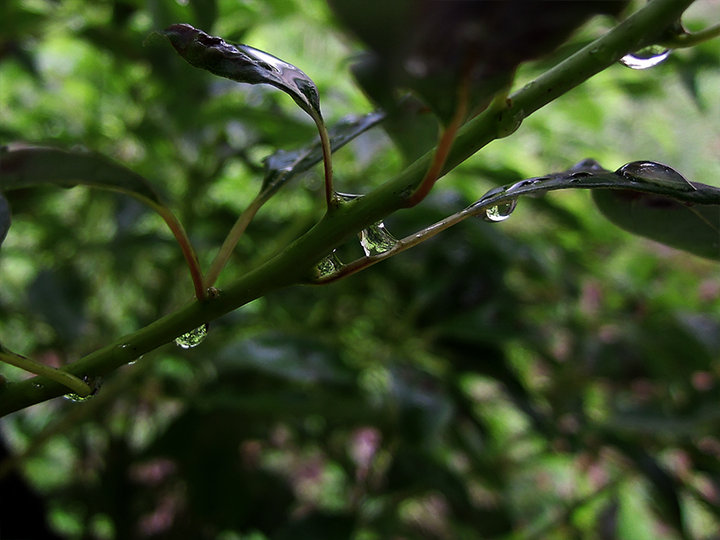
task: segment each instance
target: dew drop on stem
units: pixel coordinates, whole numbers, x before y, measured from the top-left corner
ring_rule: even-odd
[[[325,278],[330,276],[341,270],[344,265],[337,255],[336,250],[333,250],[331,254],[322,259],[316,266],[316,273],[318,278]]]
[[[91,387],[91,391],[87,396],[82,396],[76,393],[69,393],[62,396],[69,401],[78,403],[85,402],[96,396],[103,384],[103,379],[100,377],[92,377],[84,376],[83,381]]]
[[[204,324],[199,327],[176,338],[175,341],[176,345],[184,349],[188,349],[196,347],[206,338],[208,331],[208,324]]]
[[[383,222],[381,221],[363,230],[359,233],[360,243],[366,256],[370,256],[379,255],[388,251],[396,245],[398,241],[386,228]]]
[[[517,204],[517,199],[513,198],[489,207],[485,211],[482,217],[485,221],[492,222],[502,222],[509,218]]]
[[[693,191],[697,189],[686,179],[679,173],[670,167],[660,163],[649,161],[636,161],[623,165],[615,173],[631,181],[647,183],[680,191]]]
[[[666,60],[670,53],[670,50],[658,45],[653,45],[626,55],[620,59],[621,63],[629,68],[639,70],[651,68],[661,63]]]

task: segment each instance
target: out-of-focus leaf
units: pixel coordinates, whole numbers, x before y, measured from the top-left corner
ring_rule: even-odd
[[[81,336],[86,323],[86,301],[87,291],[84,283],[73,267],[66,266],[61,268],[44,270],[39,273],[28,289],[28,299],[33,312],[38,314],[49,324],[53,327],[61,341],[71,343]]]
[[[631,191],[614,191],[605,190],[593,192],[593,200],[605,217],[615,224],[631,233],[649,238],[675,248],[709,259],[720,260],[720,203],[709,205],[695,205],[681,202],[669,197]]]
[[[293,151],[278,150],[264,160],[265,168],[265,175],[261,190],[269,195],[276,191],[293,177],[306,171],[323,159],[321,144],[317,142],[304,148]],[[335,151],[382,121],[386,116],[380,112],[373,112],[365,115],[350,116],[340,121],[329,129],[332,150]]]
[[[11,224],[11,216],[10,207],[8,202],[1,192],[0,195],[0,247],[6,236]]]
[[[25,188],[48,184],[64,187],[73,187],[80,184],[121,192],[135,197],[153,205],[161,205],[160,197],[145,178],[108,158],[98,153],[82,151],[69,151],[46,147],[22,147],[15,149],[6,149],[0,153],[0,190],[8,190]]]
[[[607,438],[633,461],[638,470],[646,479],[652,488],[651,494],[660,518],[675,529],[682,539],[690,538],[686,529],[684,513],[680,501],[678,481],[666,471],[664,467],[652,456],[634,442],[608,433]]]
[[[189,4],[195,18],[199,26],[206,28],[211,28],[215,22],[218,14],[217,0],[190,0]]]
[[[510,82],[518,65],[525,61],[543,56],[562,44],[574,30],[595,14],[617,14],[627,3],[614,0],[545,2],[540,0],[514,0],[502,2],[444,2],[436,0],[398,0],[390,4],[381,0],[358,2],[351,0],[331,0],[330,5],[342,24],[364,42],[372,51],[375,76],[372,84],[378,89],[385,86],[385,95],[390,95],[393,87],[412,88],[445,121],[452,116],[457,106],[457,90],[464,78],[469,82],[471,108],[484,108],[492,96]]]
[[[296,103],[314,119],[321,119],[318,89],[314,82],[299,68],[267,53],[249,46],[240,44],[236,45],[228,43],[218,37],[211,36],[187,24],[175,24],[167,28],[164,33],[181,56],[192,65],[209,71],[213,74],[239,82],[253,84],[268,84],[276,87],[291,96]]]

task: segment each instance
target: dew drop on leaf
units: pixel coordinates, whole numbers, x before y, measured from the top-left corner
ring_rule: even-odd
[[[366,256],[379,255],[388,251],[394,247],[398,242],[396,238],[387,230],[383,222],[381,221],[363,230],[359,233],[360,243]]]
[[[176,338],[175,341],[176,345],[184,349],[189,349],[197,346],[206,338],[208,331],[208,324],[204,324],[199,327]]]
[[[626,55],[620,59],[620,62],[627,67],[638,70],[647,69],[655,66],[666,60],[670,53],[670,50],[658,45],[653,45]]]
[[[511,199],[492,206],[486,209],[483,215],[483,220],[490,222],[502,222],[509,218],[511,214],[514,210],[517,204],[517,199]]]
[[[333,252],[321,260],[316,267],[317,276],[320,278],[328,277],[341,270],[344,265],[337,255],[336,250],[333,250]]]
[[[616,174],[635,182],[649,183],[679,191],[693,191],[697,189],[686,179],[679,173],[670,167],[660,163],[649,161],[635,161],[624,165],[617,170]]]

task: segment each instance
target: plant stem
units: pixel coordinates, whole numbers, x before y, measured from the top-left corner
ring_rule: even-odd
[[[662,40],[660,44],[665,47],[673,49],[678,48],[685,48],[692,47],[715,38],[720,37],[720,24],[717,24],[697,32],[680,34],[670,39]]]
[[[13,353],[5,352],[0,352],[0,361],[14,366],[36,375],[42,376],[63,386],[82,397],[88,396],[92,391],[89,385],[77,377],[64,371],[54,368],[33,360]]]
[[[329,136],[326,126],[322,118],[318,115],[313,115],[313,119],[317,127],[319,133],[323,157],[324,173],[324,180],[326,207],[329,209],[333,207],[334,188],[333,183],[332,152],[331,142]]]
[[[193,283],[196,297],[198,301],[202,301],[207,297],[206,286],[205,286],[198,258],[194,249],[184,228],[180,222],[168,207],[143,199],[154,208],[167,224],[179,245],[181,249],[189,269]]]
[[[344,205],[329,213],[317,224],[276,256],[245,275],[217,296],[193,303],[70,364],[63,370],[76,375],[103,375],[197,327],[272,291],[305,281],[318,261],[358,231],[379,221],[405,205],[408,197],[420,185],[433,158],[432,150],[399,174],[351,205]],[[511,95],[511,104],[506,114],[500,115],[490,108],[467,123],[459,130],[443,168],[444,174],[494,140],[514,114],[526,117],[614,63],[627,53],[658,41],[663,30],[679,18],[693,0],[654,0],[598,39],[546,72],[533,82]],[[65,387],[58,383],[44,377],[4,385],[0,390],[0,416],[66,393]]]
[[[268,199],[265,193],[260,193],[240,215],[225,239],[218,253],[212,263],[205,277],[205,286],[210,287],[214,285],[223,269],[229,261],[236,246],[245,230],[259,210]]]

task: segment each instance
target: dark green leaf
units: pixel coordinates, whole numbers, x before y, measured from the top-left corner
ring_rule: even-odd
[[[592,160],[585,160],[569,170],[544,176],[527,179],[491,190],[477,202],[464,211],[469,214],[490,213],[490,209],[502,209],[507,215],[514,207],[514,202],[522,195],[536,194],[553,190],[575,188],[594,188],[593,198],[600,210],[609,220],[628,231],[704,257],[720,260],[720,188],[689,181],[668,166],[650,161],[638,161],[626,164],[613,173],[606,170]]]
[[[1,192],[0,195],[0,246],[5,238],[10,227],[11,223],[11,216],[10,207],[8,202]]]
[[[631,233],[649,238],[675,248],[689,252],[699,256],[720,261],[720,204],[702,205],[678,201],[670,197],[630,191],[612,191],[604,190],[593,192],[593,200],[605,217],[615,224]]]
[[[72,343],[81,336],[86,325],[86,307],[87,289],[86,285],[73,267],[65,266],[60,268],[43,270],[37,276],[28,289],[28,299],[33,312],[39,314],[47,323],[51,325],[62,342]]]
[[[46,147],[23,147],[15,149],[7,149],[0,153],[0,190],[4,191],[32,187],[49,184],[61,187],[73,187],[77,185],[86,185],[124,193],[155,205],[161,205],[160,198],[146,179],[129,169],[98,153],[83,151],[68,151]]]
[[[323,159],[321,144],[316,142],[306,147],[293,151],[278,150],[264,160],[265,168],[265,175],[261,189],[269,195],[277,190],[293,177],[306,171]],[[345,118],[329,129],[329,134],[332,150],[335,151],[366,131],[378,124],[385,118],[385,114],[378,112],[374,112],[364,115],[358,115]]]
[[[445,122],[452,116],[457,106],[457,91],[464,78],[469,84],[471,109],[482,108],[488,104],[492,95],[506,87],[513,77],[515,69],[523,62],[540,57],[552,51],[591,16],[599,13],[616,14],[626,6],[626,1],[612,0],[547,2],[540,0],[516,0],[501,2],[443,2],[435,0],[407,0],[358,2],[354,0],[331,0],[329,4],[342,23],[371,49],[373,68],[372,85],[376,88],[385,87],[385,95],[390,95],[393,87],[407,88],[416,92]]]
[[[164,33],[181,56],[191,64],[217,75],[239,82],[253,84],[269,84],[287,93],[298,105],[315,119],[321,118],[318,90],[314,83],[306,74],[296,67],[267,53],[246,45],[228,43],[218,37],[211,36],[187,24],[176,24],[167,28]]]

